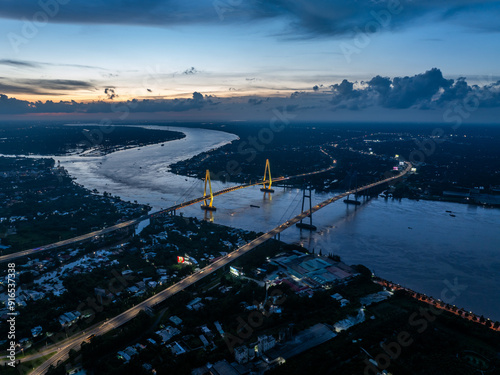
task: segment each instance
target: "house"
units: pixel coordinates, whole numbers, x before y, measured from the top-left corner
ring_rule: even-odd
[[[203,334],[201,335],[199,335],[199,337],[202,342],[204,347],[208,346],[209,344],[208,340],[207,340]]]
[[[261,354],[273,348],[276,344],[276,342],[273,336],[269,335],[270,336],[263,335],[258,337],[258,343],[257,345],[259,354]]]
[[[234,353],[235,359],[239,364],[243,364],[248,362],[254,359],[255,357],[255,349],[253,348],[249,348],[245,345],[234,348]]]
[[[38,326],[32,329],[31,330],[32,336],[35,337],[39,336],[42,332],[43,330],[41,326]]]
[[[214,336],[210,329],[205,325],[201,327],[201,330],[207,337],[212,338]]]
[[[171,322],[178,326],[179,325],[183,322],[182,321],[179,317],[175,316],[171,316],[169,319]]]
[[[194,310],[197,311],[204,307],[204,305],[205,304],[201,303],[202,298],[197,297],[194,299],[189,303],[185,306],[190,310]]]
[[[163,344],[164,343],[168,341],[173,337],[181,333],[177,328],[175,328],[168,326],[166,328],[156,332],[162,339]]]
[[[224,333],[224,332],[221,325],[217,320],[215,323],[214,321],[214,324],[220,335],[223,337]]]
[[[120,359],[124,360],[125,362],[126,363],[130,361],[131,357],[126,353],[122,351],[120,351],[117,353],[117,357]]]
[[[78,311],[74,311],[72,312],[68,312],[60,316],[58,320],[62,327],[65,327],[70,326],[80,319],[81,313]]]
[[[175,342],[171,344],[170,347],[171,350],[174,355],[177,356],[181,354],[183,354],[187,352],[178,342]]]

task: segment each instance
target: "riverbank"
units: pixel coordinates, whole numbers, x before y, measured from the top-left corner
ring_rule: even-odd
[[[159,129],[148,129],[138,126],[99,126],[99,124],[63,124],[55,125],[20,126],[13,128],[0,125],[0,146],[3,154],[16,155],[33,155],[61,157],[66,156],[104,156],[117,151],[134,148],[181,139],[185,137],[183,133],[176,131],[171,131],[167,128]]]

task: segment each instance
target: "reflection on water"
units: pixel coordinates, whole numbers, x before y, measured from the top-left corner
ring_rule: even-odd
[[[349,264],[364,264],[380,276],[440,299],[448,281],[468,287],[452,303],[496,320],[500,320],[500,290],[498,286],[500,271],[500,210],[451,203],[407,200],[396,201],[379,198],[365,201],[361,206],[351,206],[338,201],[314,214],[313,222],[318,228],[317,233],[291,228],[281,234],[282,240],[301,244],[311,250],[337,254]],[[231,134],[209,130],[172,128],[186,133],[186,138],[166,143],[164,147],[157,145],[122,151],[99,158],[82,158],[74,157],[58,158],[78,182],[91,189],[109,192],[126,200],[152,204],[155,209],[164,208],[203,195],[203,181],[169,173],[169,164],[188,158],[198,153],[227,143],[237,138]],[[258,186],[240,190],[215,198],[216,212],[205,212],[197,205],[182,209],[184,216],[192,216],[222,224],[262,232],[272,229],[300,212],[303,193],[298,189],[276,187],[274,194],[262,193]],[[317,194],[313,193],[313,205],[329,198],[331,194]],[[214,181],[212,189],[217,190],[234,184],[224,184]],[[452,218],[447,210],[457,216]]]

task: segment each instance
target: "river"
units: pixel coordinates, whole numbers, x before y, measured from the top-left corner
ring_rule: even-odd
[[[281,240],[292,243],[299,243],[312,251],[337,254],[348,264],[364,264],[381,277],[401,284],[414,290],[446,301],[494,320],[500,320],[500,289],[498,285],[500,273],[500,210],[453,203],[375,198],[364,202],[361,206],[353,207],[339,201],[315,213],[313,219],[319,231],[311,232],[291,228],[282,233]],[[187,159],[198,153],[219,147],[238,138],[233,134],[203,129],[168,127],[186,134],[186,138],[165,143],[116,152],[102,157],[85,158],[76,156],[56,157],[76,180],[88,188],[111,193],[127,200],[150,204],[156,210],[203,195],[203,181],[170,173],[168,166],[176,161]],[[205,213],[197,204],[181,210],[184,215],[208,219],[221,224],[257,231],[267,231],[299,213],[303,194],[297,189],[276,188],[275,194],[263,194],[257,186],[236,191],[215,198],[216,212]],[[317,194],[313,193],[313,204],[329,198],[332,194]],[[218,190],[236,183],[213,182],[213,189]],[[446,211],[452,211],[454,218]]]

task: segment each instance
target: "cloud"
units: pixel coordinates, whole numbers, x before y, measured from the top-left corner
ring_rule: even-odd
[[[472,92],[472,88],[467,84],[465,77],[460,77],[452,84],[444,90],[438,101],[440,103],[448,101],[463,100]]]
[[[488,108],[491,107],[496,107],[500,106],[500,80],[496,82],[486,86],[482,87],[475,85],[471,88],[471,94],[467,98],[470,98],[470,96],[473,96],[469,103],[470,106],[474,106],[474,99],[477,99],[479,102],[479,106]],[[467,99],[464,99],[463,102],[467,102]]]
[[[48,113],[94,113],[137,112],[181,112],[203,108],[206,104],[217,105],[217,102],[213,102],[212,97],[205,98],[201,93],[193,92],[192,98],[184,99],[156,100],[150,100],[146,99],[142,100],[135,99],[122,102],[115,102],[112,106],[109,102],[103,101],[86,102],[66,101],[55,102],[51,100],[44,102],[40,101],[32,102],[7,97],[5,94],[0,94],[0,114],[25,114]],[[109,97],[115,94],[113,88],[108,88],[104,91]]]
[[[390,116],[390,113],[409,114],[413,120],[415,114],[437,110],[433,113],[443,112],[451,106],[468,104],[473,107],[486,108],[500,108],[500,81],[479,85],[469,85],[465,77],[461,77],[455,80],[444,78],[440,69],[434,68],[423,73],[402,77],[389,77],[375,76],[366,82],[352,82],[345,79],[328,87],[332,90],[310,91],[296,91],[289,97],[280,96],[263,98],[258,96],[219,98],[210,95],[206,96],[198,92],[193,92],[191,98],[165,99],[134,99],[126,101],[118,101],[114,87],[102,88],[109,99],[116,99],[112,104],[107,99],[90,102],[62,101],[29,102],[10,97],[4,94],[0,95],[0,114],[35,114],[46,113],[89,114],[113,114],[120,108],[120,112],[144,113],[201,111],[201,115],[209,114],[214,107],[218,107],[217,113],[224,113],[228,115],[249,116],[258,112],[263,113],[274,108],[285,107],[292,111],[309,112],[312,117],[317,113],[344,110],[371,113],[370,109]],[[25,94],[30,87],[18,88],[19,92]],[[7,85],[0,80],[0,93]],[[65,81],[56,81],[57,85],[67,85]],[[255,111],[257,105],[265,111]],[[52,87],[54,82],[43,85]],[[85,83],[72,82],[84,86]]]
[[[199,73],[196,69],[197,68],[192,67],[191,68],[184,71],[183,74],[186,75],[193,75]]]
[[[420,102],[425,102],[430,100],[441,89],[447,89],[453,84],[453,80],[448,80],[444,79],[442,73],[439,69],[434,68],[422,74],[418,74],[412,77],[397,77],[393,79],[391,90],[385,95],[381,96],[383,106],[391,108],[408,108]]]
[[[251,98],[249,100],[248,98],[248,103],[252,105],[259,105],[263,103],[264,101],[263,99]]]
[[[460,98],[464,98],[469,89],[464,79],[460,79],[455,82],[451,79],[445,79],[439,69],[433,68],[423,73],[408,77],[395,77],[391,79],[388,77],[374,76],[369,82],[361,82],[361,87],[354,89],[354,83],[344,79],[341,84],[335,84],[331,86],[333,94],[331,103],[338,108],[349,108],[354,110],[376,105],[386,108],[405,109],[412,107],[424,109]]]
[[[87,89],[91,89],[95,86],[90,82],[78,80],[49,79],[18,79],[12,80],[20,84],[35,87],[43,89],[56,90],[64,90]]]
[[[202,101],[203,99],[203,95],[201,93],[195,92],[193,94],[193,100],[196,101]]]
[[[115,98],[119,96],[115,93],[115,92],[114,88],[105,88],[104,92],[109,100],[113,100]]]
[[[339,84],[335,84],[330,86],[333,92],[333,96],[331,102],[333,104],[338,108],[347,108],[352,110],[356,110],[367,106],[369,101],[359,99],[363,97],[364,92],[361,90],[354,90],[354,83],[345,79]]]
[[[0,94],[0,114],[24,114],[29,113],[32,111],[30,107],[31,103],[26,101],[19,100],[14,98],[10,98],[3,94]]]
[[[11,94],[28,94],[47,95],[51,95],[55,93],[47,93],[35,87],[25,86],[21,85],[13,84],[8,81],[3,81],[3,79],[0,79],[0,92]]]
[[[350,1],[340,0],[249,0],[232,5],[224,0],[221,6],[211,0],[153,0],[138,2],[127,0],[111,0],[96,2],[84,0],[73,0],[57,7],[57,11],[44,9],[40,4],[47,3],[28,0],[0,1],[0,14],[2,18],[31,20],[37,12],[46,12],[50,22],[77,24],[117,24],[157,26],[166,27],[177,25],[207,24],[220,25],[220,11],[232,15],[224,18],[224,22],[236,24],[261,20],[281,20],[285,26],[282,35],[296,37],[336,36],[352,33],[356,28],[364,29],[372,22],[386,19],[378,30],[406,27],[411,21],[426,15],[433,15],[435,19],[469,25],[472,21],[474,26],[483,30],[500,30],[498,21],[500,8],[496,1],[478,0],[473,2],[466,0],[444,0],[440,1],[422,0],[418,1],[406,0],[383,1],[365,0]],[[471,21],[469,14],[475,15]]]
[[[56,91],[72,91],[76,89],[93,89],[94,85],[90,82],[75,80],[47,79],[28,79],[10,78],[0,77],[0,92],[11,94],[26,94],[49,95],[61,95]]]
[[[43,68],[48,66],[61,67],[59,66],[82,68],[88,69],[109,70],[98,66],[85,65],[79,64],[53,63],[42,62],[36,61],[31,61],[11,59],[0,59],[0,65],[5,65],[22,68]],[[110,76],[118,76],[114,75],[110,74]]]
[[[28,68],[35,68],[39,67],[39,64],[32,62],[18,60],[4,59],[0,59],[0,65],[6,65],[15,67]]]

